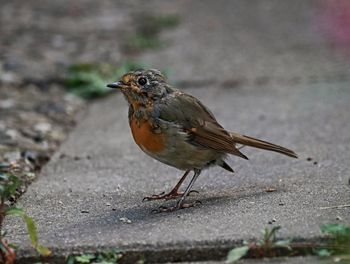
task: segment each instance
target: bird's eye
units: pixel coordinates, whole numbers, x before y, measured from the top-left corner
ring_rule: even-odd
[[[142,86],[146,84],[147,83],[147,79],[143,77],[142,77],[138,79],[138,84]]]

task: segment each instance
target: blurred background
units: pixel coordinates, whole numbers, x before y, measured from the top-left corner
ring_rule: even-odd
[[[148,0],[93,0],[48,1],[42,0],[0,0],[0,195],[6,193],[12,203],[23,193],[79,121],[85,118],[66,141],[39,178],[19,202],[37,222],[40,236],[48,247],[76,249],[103,245],[120,246],[134,250],[135,244],[159,250],[164,244],[166,257],[177,252],[171,245],[180,245],[185,257],[190,256],[189,245],[205,246],[205,257],[217,250],[207,251],[207,241],[222,245],[229,241],[255,237],[265,225],[283,226],[282,237],[309,239],[322,236],[318,226],[325,223],[348,223],[349,219],[350,87],[350,0]],[[233,176],[220,169],[204,171],[195,188],[201,192],[202,207],[183,211],[177,216],[151,214],[154,205],[141,203],[141,197],[171,188],[179,172],[144,155],[133,142],[127,123],[127,104],[116,92],[106,88],[106,84],[135,68],[158,68],[167,76],[171,84],[197,97],[214,112],[219,121],[226,129],[266,140],[293,149],[300,157],[293,160],[247,148],[242,149],[252,162],[231,158],[227,161],[238,172]],[[25,244],[23,228],[11,220],[10,241],[19,242],[21,250]],[[14,186],[13,175],[21,179],[24,184]],[[13,192],[3,192],[6,183]]]
[[[105,86],[107,82],[117,80],[120,75],[134,68],[147,67],[158,68],[164,72],[173,84],[182,89],[199,87],[210,93],[219,88],[227,89],[245,87],[256,89],[266,86],[278,86],[280,90],[303,84],[331,83],[349,81],[350,39],[350,2],[346,0],[306,0],[283,1],[278,0],[230,1],[113,1],[109,0],[99,1],[80,0],[68,1],[15,0],[11,1],[1,0],[0,5],[0,158],[1,164],[16,163],[24,173],[26,181],[30,182],[60,143],[75,124],[77,115],[86,105],[89,100],[98,98],[109,93]]]
[[[62,1],[58,2],[38,1],[13,1],[1,1],[0,55],[1,63],[1,83],[21,82],[25,79],[36,80],[59,79],[66,73],[67,67],[78,63],[99,64],[111,64],[115,68],[130,60],[135,60],[153,67],[167,68],[177,74],[176,79],[209,79],[219,74],[233,79],[240,76],[248,78],[266,75],[280,76],[286,73],[301,77],[307,71],[309,75],[322,72],[332,73],[332,62],[330,62],[330,51],[338,60],[339,66],[349,59],[350,39],[349,27],[350,23],[350,3],[345,0],[327,0],[282,2],[277,0],[251,1],[177,1],[93,1]],[[293,67],[297,61],[302,66],[297,69]],[[226,67],[214,67],[219,63],[225,64]],[[334,67],[333,72],[340,69]]]

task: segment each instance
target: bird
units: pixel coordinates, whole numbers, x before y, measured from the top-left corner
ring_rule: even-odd
[[[134,140],[141,150],[153,158],[163,163],[183,171],[183,175],[173,189],[168,193],[163,192],[143,198],[147,201],[163,199],[179,199],[175,204],[168,206],[161,205],[156,211],[163,212],[169,212],[198,205],[198,201],[188,203],[185,199],[190,193],[195,192],[192,188],[195,182],[203,170],[213,166],[219,166],[231,173],[235,172],[226,161],[229,154],[248,160],[247,156],[240,151],[240,146],[247,146],[280,153],[290,157],[297,158],[297,154],[293,151],[284,147],[269,142],[226,130],[219,123],[212,112],[197,98],[171,86],[163,74],[158,69],[141,69],[127,72],[116,82],[107,84],[107,87],[116,89],[121,91],[129,105],[128,117],[132,135]],[[194,174],[184,192],[178,191],[181,185],[192,170]]]

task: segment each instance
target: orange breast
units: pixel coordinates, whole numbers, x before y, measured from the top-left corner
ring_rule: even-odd
[[[143,120],[137,121],[136,118],[133,118],[130,123],[130,125],[135,142],[144,150],[154,153],[158,153],[164,150],[165,146],[165,138],[163,134],[157,134],[152,131],[152,127],[151,126],[147,120]]]

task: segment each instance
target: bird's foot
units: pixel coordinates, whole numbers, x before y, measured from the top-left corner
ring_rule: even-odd
[[[195,201],[190,203],[177,203],[176,205],[170,206],[161,206],[157,209],[152,210],[153,213],[172,212],[181,209],[183,209],[197,206],[198,205],[202,204],[202,202],[198,200]]]
[[[166,194],[163,192],[159,194],[151,195],[153,196],[144,197],[142,201],[148,201],[164,199],[167,200],[174,199],[180,197],[185,193],[181,192],[178,192],[177,190],[175,191],[171,191],[170,193]],[[188,195],[190,195],[192,193],[199,193],[199,192],[195,190],[191,190]]]

